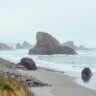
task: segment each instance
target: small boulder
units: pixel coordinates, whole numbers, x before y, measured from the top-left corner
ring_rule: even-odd
[[[90,69],[88,68],[84,68],[82,72],[82,78],[84,82],[88,82],[92,76],[92,73]]]
[[[19,65],[23,65],[24,66],[29,70],[37,70],[37,68],[35,62],[30,58],[22,58],[19,64]]]

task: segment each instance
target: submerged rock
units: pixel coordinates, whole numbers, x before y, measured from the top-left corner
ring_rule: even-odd
[[[88,82],[92,76],[92,73],[90,69],[88,68],[84,68],[82,72],[82,78],[84,82]]]
[[[43,55],[58,54],[64,54],[73,55],[77,53],[71,48],[64,46],[63,46],[53,37],[49,34],[47,33],[42,32],[38,32],[36,36],[37,42],[36,46],[33,46],[35,47],[29,50],[29,54],[36,54]]]
[[[32,59],[28,58],[22,58],[19,64],[17,65],[22,65],[26,67],[24,68],[27,68],[29,70],[37,70],[36,64],[35,63]]]

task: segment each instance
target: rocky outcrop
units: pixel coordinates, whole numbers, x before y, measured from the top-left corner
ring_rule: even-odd
[[[66,46],[73,49],[78,49],[78,48],[74,43],[73,41],[68,41],[64,43],[63,46]]]
[[[34,92],[31,92],[29,88],[26,83],[27,82],[20,81],[22,80],[16,80],[18,79],[11,76],[13,75],[4,73],[1,71],[0,72],[0,96],[36,96],[32,93]]]
[[[22,49],[22,45],[19,43],[16,44],[16,49]]]
[[[0,50],[12,50],[13,48],[3,43],[0,43]]]
[[[42,32],[38,32],[36,36],[37,42],[36,46],[33,46],[35,47],[29,50],[29,54],[36,54],[43,55],[58,54],[67,54],[70,55],[68,54],[72,55],[77,53],[71,48],[64,46],[63,46],[53,37],[49,34],[47,33]]]
[[[32,45],[29,43],[25,41],[24,42],[22,48],[32,48]]]
[[[82,45],[81,44],[78,48],[78,50],[92,50],[88,48],[87,48]]]
[[[26,41],[24,41],[23,44],[17,43],[16,45],[16,49],[28,49],[32,48],[32,45]]]
[[[92,75],[92,73],[90,69],[88,68],[84,68],[82,72],[82,78],[84,82],[88,82],[90,79]]]
[[[23,65],[20,67],[25,66],[25,68],[27,68],[29,70],[37,70],[37,68],[35,62],[30,58],[22,58],[19,64],[17,65]]]
[[[26,75],[26,72],[22,70],[22,71],[19,72],[17,66],[17,64],[10,62],[1,58],[0,59],[0,79],[1,77],[1,72],[7,75],[4,76],[8,75],[8,79],[9,77],[9,76],[15,80],[23,82],[25,82],[27,86],[28,85],[29,87],[33,87],[46,86],[52,86],[46,83],[44,83],[32,76]],[[2,96],[1,94],[0,96]],[[17,94],[16,96],[18,96]],[[24,74],[24,72],[25,72],[25,73]],[[6,96],[7,96],[7,95],[6,94]],[[9,95],[8,94],[8,96],[9,96]],[[29,96],[29,95],[28,94],[28,96]]]
[[[68,41],[64,43],[61,45],[69,47],[75,50],[92,50],[88,48],[87,48],[82,45],[79,46],[79,47],[75,45],[73,41]]]

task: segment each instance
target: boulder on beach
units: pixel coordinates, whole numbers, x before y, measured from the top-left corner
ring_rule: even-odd
[[[88,82],[92,76],[92,73],[90,69],[88,68],[84,68],[82,72],[82,78],[84,82]]]
[[[3,43],[0,43],[0,50],[12,50],[13,48]]]
[[[30,58],[22,58],[19,64],[18,62],[18,65],[23,65],[24,66],[29,70],[37,70],[37,68],[35,62]]]
[[[56,39],[49,34],[44,32],[38,32],[36,36],[37,42],[38,43],[34,46],[35,47],[29,50],[29,54],[45,55],[58,54],[62,54],[73,55],[77,53],[73,50],[73,49],[66,46],[62,46]]]

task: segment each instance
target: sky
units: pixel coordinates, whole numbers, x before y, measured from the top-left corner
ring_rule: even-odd
[[[39,31],[46,32],[50,34],[56,38],[61,42],[59,43],[63,43],[66,41],[73,41],[78,45],[82,44],[80,45],[91,46],[96,47],[96,5],[96,0],[0,0],[0,42],[10,43],[14,43],[26,41],[31,42],[29,43],[35,44],[36,42],[36,33]]]

